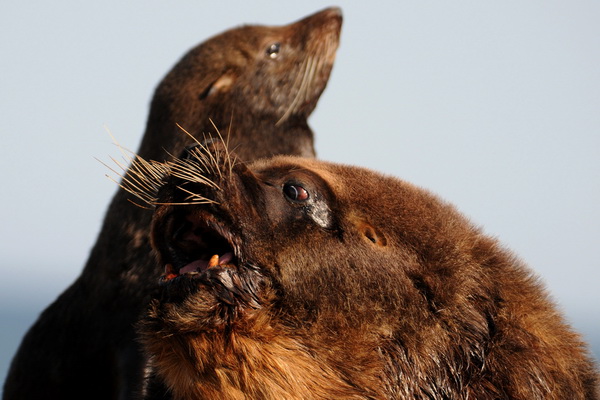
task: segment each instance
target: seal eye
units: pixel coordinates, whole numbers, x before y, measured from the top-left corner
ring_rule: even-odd
[[[279,53],[280,49],[280,43],[278,42],[271,44],[268,48],[266,52],[269,57],[273,59],[277,57]]]
[[[285,196],[289,199],[293,201],[299,202],[303,202],[309,199],[309,193],[301,186],[294,184],[285,184],[283,188],[283,192]]]

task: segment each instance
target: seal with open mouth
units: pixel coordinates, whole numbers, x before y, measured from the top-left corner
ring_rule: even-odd
[[[187,156],[168,163],[145,163],[147,186],[158,189],[141,195],[156,207],[152,225],[152,243],[166,271],[161,279],[161,290],[140,327],[141,337],[156,372],[178,399],[597,399],[597,373],[584,344],[564,321],[533,274],[493,239],[486,236],[452,207],[426,191],[399,180],[360,168],[295,157],[280,156],[250,164],[239,162],[219,143],[192,147]],[[132,193],[140,190],[123,182]]]

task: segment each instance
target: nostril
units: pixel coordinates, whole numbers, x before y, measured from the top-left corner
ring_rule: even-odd
[[[190,145],[185,147],[183,153],[180,158],[187,159],[193,159],[198,157],[196,155],[200,152],[204,151],[210,147],[221,141],[222,140],[210,137],[206,137],[202,141],[194,143]]]
[[[193,153],[196,148],[200,146],[200,144],[196,143],[193,144],[185,147],[184,150],[181,155],[180,158],[185,159],[190,159],[194,158],[194,157]]]

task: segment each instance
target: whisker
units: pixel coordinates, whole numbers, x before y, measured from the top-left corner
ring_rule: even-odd
[[[184,128],[178,123],[176,123],[176,126],[191,138],[199,145],[202,145],[198,140],[197,138]]]
[[[207,198],[199,194],[193,192],[180,186],[177,188],[191,195],[185,200],[196,198],[197,200],[189,204],[219,204],[218,202]]]
[[[284,114],[277,122],[276,125],[278,125],[287,119],[296,108],[304,94],[304,88],[307,84],[307,79],[308,71],[313,68],[312,65],[314,62],[314,58],[309,56],[305,60],[302,66],[302,74],[299,74],[299,79],[301,76],[300,84],[298,85],[298,89],[296,95]],[[298,78],[294,84],[296,88],[296,82],[298,82]]]
[[[222,190],[218,183],[210,177],[222,180],[224,168],[228,168],[230,175],[232,171],[233,165],[232,157],[227,146],[223,149],[216,148],[211,151],[207,145],[202,143],[182,127],[177,125],[183,132],[192,138],[198,146],[191,149],[189,158],[181,159],[167,152],[171,159],[163,162],[152,160],[147,160],[121,146],[113,136],[113,141],[120,151],[123,157],[123,161],[110,157],[115,166],[110,166],[99,160],[112,173],[121,178],[119,183],[117,178],[106,173],[106,176],[135,198],[150,206],[169,205],[220,204],[213,200],[180,185],[178,189],[186,193],[187,197],[183,201],[177,202],[160,202],[158,198],[158,192],[168,181],[168,177],[178,178],[186,182],[196,184],[216,190]],[[127,200],[138,207],[147,208],[130,199]],[[223,141],[223,137],[213,122],[219,138]]]
[[[221,189],[215,182],[205,177],[202,170],[196,166],[194,162],[186,162],[184,163],[170,163],[171,170],[170,172],[173,176],[192,182],[203,184],[219,190]]]
[[[216,172],[209,161],[205,161],[205,157],[201,154],[199,148],[207,154],[210,154],[210,152],[206,145],[201,142],[193,135],[179,124],[176,124],[183,132],[193,139],[193,140],[198,146],[191,150],[190,153],[201,162],[206,167],[205,170],[207,171],[209,170],[214,173]],[[208,138],[204,132],[203,136],[204,138],[204,142],[207,142]]]
[[[230,177],[233,169],[233,167],[231,157],[231,155],[229,151],[228,141],[230,136],[228,133],[227,142],[224,140],[222,135],[220,131],[212,119],[210,119],[210,122],[216,131],[218,135],[221,142],[222,142],[225,149],[225,155],[223,165],[225,167],[227,166],[229,170],[229,175]],[[232,121],[233,117],[232,113],[230,124],[228,129],[230,130],[231,128]]]
[[[231,139],[231,131],[233,123],[233,110],[232,110],[229,123],[228,130],[227,138],[225,143],[225,147],[228,149],[230,148],[229,143],[230,137]],[[231,178],[231,176],[233,172],[233,168],[234,166],[237,161],[237,160],[234,156],[233,163],[230,157],[229,168],[229,175]]]

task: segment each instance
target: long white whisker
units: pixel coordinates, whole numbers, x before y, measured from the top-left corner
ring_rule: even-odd
[[[303,64],[303,72],[298,76],[301,76],[301,80],[295,97],[290,105],[282,117],[277,121],[276,125],[278,125],[287,119],[295,109],[297,105],[300,101],[302,96],[305,94],[303,89],[306,85],[306,81],[308,73],[307,73],[312,67],[313,62],[313,57],[308,57]],[[293,85],[296,87],[296,84]]]

